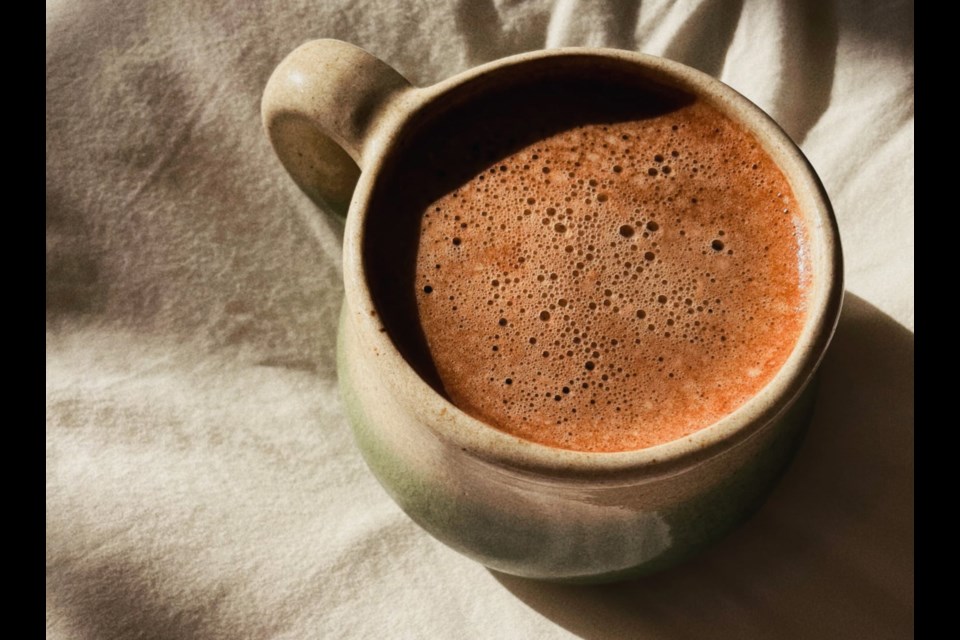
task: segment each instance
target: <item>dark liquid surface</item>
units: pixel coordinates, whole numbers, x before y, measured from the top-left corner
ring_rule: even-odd
[[[574,83],[545,83],[475,101],[430,124],[401,155],[407,160],[386,173],[374,199],[364,248],[371,289],[386,329],[419,374],[464,411],[499,429],[549,446],[586,451],[618,451],[644,448],[685,436],[729,414],[768,383],[792,351],[803,324],[808,275],[804,265],[805,236],[789,187],[779,170],[753,138],[706,103],[648,87],[613,87],[594,80]]]

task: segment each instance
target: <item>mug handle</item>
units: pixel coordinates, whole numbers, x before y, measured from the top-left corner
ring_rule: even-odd
[[[261,104],[263,126],[279,159],[299,187],[317,204],[344,219],[373,134],[388,111],[387,106],[413,86],[390,66],[358,47],[338,40],[322,39],[305,43],[289,54],[275,69],[266,86]]]

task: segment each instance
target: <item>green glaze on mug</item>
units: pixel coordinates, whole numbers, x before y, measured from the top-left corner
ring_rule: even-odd
[[[523,54],[478,67],[432,87],[415,88],[385,64],[360,49],[339,41],[321,40],[302,45],[282,62],[268,83],[263,102],[264,125],[281,161],[304,191],[317,202],[342,213],[349,200],[344,243],[345,298],[338,335],[338,371],[345,408],[363,458],[389,494],[413,520],[442,542],[491,568],[518,576],[570,582],[596,582],[626,579],[673,566],[716,540],[755,511],[788,465],[808,424],[815,394],[814,376],[837,322],[842,299],[842,260],[835,219],[819,180],[800,151],[768,116],[733,90],[705,74],[667,60],[629,52],[594,49],[563,49]],[[380,322],[370,293],[362,251],[369,198],[379,175],[404,136],[415,135],[416,127],[448,109],[531,73],[602,73],[604,69],[638,74],[701,96],[750,131],[787,176],[804,216],[810,236],[810,261],[815,278],[805,325],[793,353],[773,380],[748,402],[717,423],[678,440],[636,451],[592,453],[551,448],[512,436],[467,415],[434,390],[405,361]]]

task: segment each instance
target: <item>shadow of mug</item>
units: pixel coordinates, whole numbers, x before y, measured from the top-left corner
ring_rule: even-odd
[[[913,625],[913,499],[914,477],[913,444],[913,334],[860,297],[847,292],[835,338],[825,357],[816,409],[809,433],[794,462],[763,508],[750,520],[708,551],[674,570],[625,583],[601,586],[572,586],[543,583],[493,572],[495,578],[522,601],[563,627],[584,638],[634,638],[660,634],[675,638],[911,638]]]

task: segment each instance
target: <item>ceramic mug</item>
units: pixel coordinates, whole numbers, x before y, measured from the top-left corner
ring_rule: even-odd
[[[430,87],[415,87],[385,63],[357,47],[332,39],[304,43],[280,63],[267,84],[262,104],[263,125],[281,162],[304,192],[328,209],[346,213],[343,264],[345,295],[338,334],[338,374],[344,404],[363,458],[385,489],[412,519],[442,542],[493,569],[520,576],[552,580],[596,582],[623,579],[662,569],[691,556],[748,517],[762,502],[796,451],[811,415],[817,369],[837,323],[842,299],[842,261],[836,222],[822,185],[801,152],[766,114],[726,85],[700,72],[668,60],[630,52],[599,49],[560,49],[522,54],[486,64]],[[401,140],[432,117],[503,86],[542,74],[579,76],[609,73],[635,74],[706,99],[753,134],[787,177],[807,224],[814,281],[805,324],[794,351],[770,383],[733,413],[685,438],[646,449],[613,453],[590,453],[549,447],[509,435],[464,413],[426,383],[404,359],[377,317],[362,253],[371,195],[385,166],[404,159]]]

